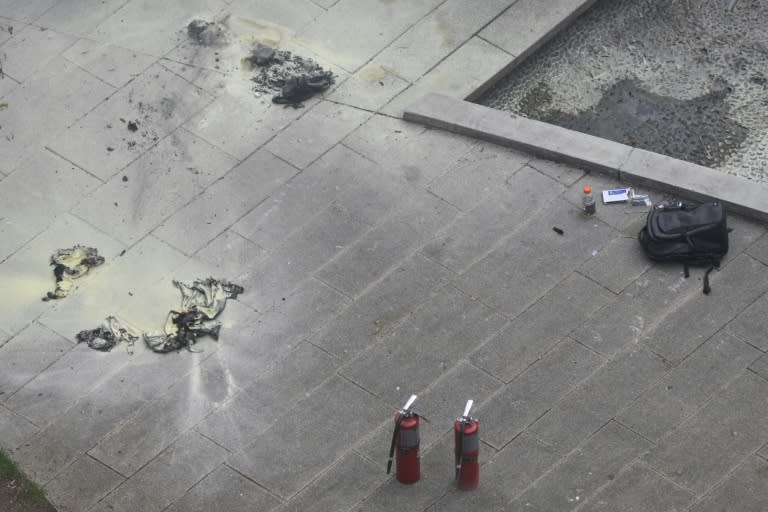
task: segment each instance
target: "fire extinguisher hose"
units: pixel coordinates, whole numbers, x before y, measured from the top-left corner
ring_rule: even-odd
[[[390,474],[394,456],[397,436],[403,416],[403,414],[399,414],[396,420],[392,436],[390,448],[389,453],[389,457],[387,465],[387,474]]]
[[[463,417],[461,423],[460,447],[460,451],[456,455],[456,465],[455,478],[458,482],[460,476],[460,472],[464,455],[465,447],[465,431],[467,423]]]

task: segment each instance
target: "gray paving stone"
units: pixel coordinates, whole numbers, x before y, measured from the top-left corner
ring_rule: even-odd
[[[443,60],[428,73],[382,108],[382,112],[395,116],[401,117],[406,109],[429,93],[437,93],[460,99],[468,97],[479,87],[493,78],[504,67],[511,61],[512,56],[497,46],[491,44],[476,35]]]
[[[334,201],[353,194],[360,196],[363,202],[360,207],[354,209],[355,216],[372,223],[379,218],[372,218],[372,213],[365,210],[370,209],[375,213],[381,214],[386,212],[394,198],[388,194],[377,194],[373,191],[375,180],[371,178],[377,172],[374,164],[342,146],[336,146],[320,159],[302,172],[289,182],[277,189],[271,196],[234,224],[233,230],[269,250],[273,250]],[[340,201],[348,208],[355,206],[353,201]]]
[[[130,355],[124,350],[116,350],[110,353],[106,353],[94,350],[83,344],[74,347],[55,362],[40,372],[22,388],[5,402],[6,406],[41,427],[48,424],[96,387],[105,381],[129,362]],[[50,343],[50,338],[46,336],[42,338]]]
[[[348,305],[348,299],[319,281],[309,280],[301,284],[292,294],[288,295],[271,309],[260,316],[249,308],[245,308],[240,302],[233,302],[222,314],[221,320],[226,330],[226,343],[221,343],[216,357],[211,359],[206,365],[215,366],[221,365],[231,376],[234,382],[243,387],[261,375],[263,371],[271,367],[304,339],[309,337]]]
[[[268,254],[266,250],[232,230],[227,230],[217,237],[195,254],[194,258],[209,267],[219,275],[226,275],[232,282],[239,282]]]
[[[63,51],[74,43],[77,38],[52,30],[42,30],[36,26],[31,25],[14,30],[14,36],[3,45],[3,72],[7,73],[19,82],[25,81],[37,70],[45,67]]]
[[[127,166],[144,152],[169,134],[212,100],[210,95],[156,63],[130,83],[75,123],[51,143],[51,148],[57,153],[105,181]],[[126,121],[138,121],[139,130],[131,133],[126,127]]]
[[[572,20],[586,10],[593,4],[595,0],[556,0],[546,5],[541,4],[534,0],[520,0],[487,26],[479,35],[515,56],[525,57],[533,52]]]
[[[375,465],[356,454],[352,453],[345,456],[328,471],[290,500],[287,505],[279,509],[280,512],[323,512],[331,510],[338,511],[348,510],[371,492],[386,479],[386,475]]]
[[[93,30],[102,22],[128,2],[124,0],[59,0],[41,16],[36,21],[36,25],[54,29],[68,34],[84,34]],[[115,84],[118,86],[123,84]]]
[[[373,63],[369,63],[362,67],[336,88],[327,98],[332,101],[370,111],[377,111],[411,84],[398,76],[393,70]]]
[[[39,484],[44,485],[96,444],[112,430],[155,398],[159,393],[199,364],[208,354],[183,353],[183,357],[158,358],[158,354],[145,352],[132,358],[130,363],[60,416],[52,423],[14,452],[14,457],[26,473]]]
[[[269,151],[299,168],[303,169],[341,140],[349,133],[365,122],[371,114],[365,111],[326,101],[322,101],[316,105],[307,113],[280,133],[265,146]]]
[[[535,158],[529,162],[529,166],[533,168],[566,186],[571,186],[584,176],[585,171],[581,169],[565,164],[556,162],[550,160]]]
[[[304,109],[285,108],[274,104],[267,98],[256,98],[252,94],[242,95],[221,94],[215,100],[185,123],[185,128],[239,159],[244,159],[272,138],[301,115]],[[233,123],[232,112],[238,112],[238,123]],[[305,105],[310,106],[313,102],[306,102]]]
[[[110,95],[115,89],[64,59],[56,59],[47,66],[33,74],[29,79],[4,97],[3,102],[8,103],[9,107],[3,111],[3,122],[0,131],[0,150],[4,156],[0,166],[4,173],[8,174],[27,158],[32,151],[40,151],[45,143]],[[40,129],[43,125],[46,129],[42,138]],[[56,87],[50,88],[50,83],[57,83]]]
[[[0,98],[4,98],[6,97],[20,86],[20,83],[8,75],[6,74],[2,80],[0,80]]]
[[[4,402],[31,380],[41,371],[62,357],[72,349],[72,344],[67,340],[38,324],[33,322],[0,348],[0,402]]]
[[[95,191],[81,200],[74,213],[129,245],[143,238],[165,220],[195,198],[212,183],[226,174],[237,163],[234,159],[202,140],[184,130],[176,130]],[[201,201],[206,201],[209,205],[205,214],[214,216],[217,212],[210,194],[231,194],[235,191],[246,191],[239,174],[222,180],[231,185],[215,185],[211,193],[184,211],[184,216],[192,217],[194,210],[204,210]],[[190,222],[207,225],[201,218],[192,218]],[[184,232],[177,235],[193,238],[190,233]],[[258,194],[251,190],[247,191],[258,198]],[[182,228],[174,225],[176,229],[182,230],[190,227]],[[195,225],[195,230],[199,231],[200,227]]]
[[[469,492],[453,489],[439,500],[429,512],[456,512],[468,510],[498,510],[520,493],[562,457],[556,452],[531,436],[523,434],[516,438],[502,450],[481,467],[481,484],[476,490]]]
[[[479,144],[462,157],[442,175],[434,179],[428,186],[428,190],[464,211],[470,210],[484,198],[496,190],[504,186],[505,182],[516,174],[530,158],[526,155],[498,146],[490,144]]]
[[[300,283],[326,262],[341,252],[344,248],[353,244],[368,230],[369,226],[352,216],[349,211],[339,204],[333,204],[320,212],[303,228],[289,238],[284,245],[272,253],[242,281],[249,291],[241,297],[243,301],[260,311],[265,311],[278,303]]]
[[[768,500],[768,487],[765,483],[765,479],[768,472],[768,462],[758,457],[750,456],[723,482],[716,487],[690,509],[693,512],[715,512],[728,510],[737,505],[740,510],[746,512],[759,512],[765,509],[765,505]]]
[[[156,61],[156,57],[149,56],[135,51],[88,39],[80,39],[62,53],[62,56],[114,87],[120,88],[138,76]],[[80,20],[83,12],[93,12],[80,8],[73,10],[70,4],[74,2],[82,4],[82,0],[69,0],[71,1],[58,3],[56,7],[47,13],[46,17],[55,10],[69,12],[78,15],[76,20]],[[90,0],[91,3],[101,6],[109,5],[99,0]],[[61,20],[61,13],[58,13],[52,20]],[[124,0],[117,0],[122,4]]]
[[[604,249],[599,252],[597,256],[587,261],[579,270],[580,272],[614,292],[619,293],[650,268],[652,262],[639,249],[639,243],[635,238],[619,237],[608,243]]]
[[[768,340],[763,334],[768,331],[768,317],[766,314],[768,311],[768,295],[763,295],[743,311],[727,325],[727,331],[735,335],[763,351],[768,351]]]
[[[617,419],[634,431],[655,442],[660,439],[703,405],[707,400],[758,358],[760,354],[758,350],[721,331],[711,338],[619,415]]]
[[[764,265],[747,256],[739,256],[720,271],[711,274],[712,291],[711,295],[696,294],[660,321],[657,327],[647,334],[642,341],[654,351],[674,363],[679,362],[721,328],[768,289],[768,273]]]
[[[377,399],[357,386],[337,376],[325,384],[300,403],[280,421],[280,427],[270,430],[244,450],[229,458],[228,464],[251,479],[285,499],[291,497],[317,476],[326,467],[341,457],[352,443],[389,415],[389,408]],[[266,465],[263,461],[280,459],[282,464]]]
[[[191,83],[210,93],[215,97],[226,96],[229,92],[227,87],[228,77],[227,75],[218,70],[205,69],[194,65],[190,65],[166,58],[158,60],[162,65]]]
[[[453,452],[453,433],[445,435],[427,452],[421,456],[421,471],[422,479],[414,485],[404,485],[391,478],[361,503],[352,510],[356,512],[381,512],[389,510],[404,510],[410,508],[417,510],[423,510],[435,502],[454,486],[454,470],[455,464]]]
[[[768,266],[768,236],[764,236],[754,244],[747,249],[748,254],[762,262]]]
[[[469,268],[458,281],[458,287],[499,309],[511,317],[517,316],[553,288],[579,266],[591,257],[592,252],[601,249],[613,235],[611,229],[603,223],[583,218],[578,210],[561,199],[555,199],[543,214],[515,233],[483,259]],[[566,236],[560,236],[551,229],[554,225],[565,231]]]
[[[412,25],[414,21],[420,19],[440,3],[439,0],[429,0],[415,4],[404,0],[395,0],[385,3],[373,0],[341,0],[299,32],[300,39],[309,41],[313,47],[321,48],[322,52],[331,55],[333,61],[348,71],[353,72],[368,61]],[[329,34],[345,33],[345,38],[329,37]]]
[[[660,476],[639,463],[635,463],[617,477],[584,504],[578,511],[613,511],[620,510],[628,512],[640,512],[648,510],[663,512],[673,512],[685,509],[694,499],[693,495]]]
[[[414,184],[425,184],[442,174],[473,147],[477,144],[476,141],[439,130],[434,130],[383,115],[376,115],[344,139],[343,143],[367,158],[381,165],[385,170]]]
[[[188,254],[192,254],[206,245],[234,222],[265,199],[278,187],[296,174],[297,170],[265,151],[259,151],[240,164],[222,179],[209,187],[204,192],[174,214],[155,230],[156,235]],[[218,198],[227,198],[223,202]]]
[[[701,294],[701,283],[693,279],[685,279],[681,268],[676,265],[655,265],[622,292],[616,300],[594,314],[572,333],[573,337],[593,349],[607,356],[617,353],[625,346],[631,343],[636,343],[645,336],[654,332],[655,327],[681,303],[693,295]]]
[[[418,393],[464,358],[472,349],[497,332],[504,325],[504,318],[449,285],[442,290],[393,332],[359,357],[342,368],[341,373],[368,390],[381,397],[391,404],[398,404],[406,392]]]
[[[497,393],[477,411],[483,422],[482,439],[498,449],[502,448],[546,412],[562,397],[570,391],[580,382],[588,377],[604,363],[602,358],[572,340],[566,338],[533,364],[528,369]]]
[[[46,485],[44,489],[47,497],[57,508],[61,512],[78,512],[87,510],[118,486],[124,482],[125,478],[104,465],[87,456],[83,456],[61,473],[53,480]]]
[[[11,19],[30,22],[34,21],[52,6],[56,3],[56,0],[8,0],[3,3],[3,15]]]
[[[450,275],[447,270],[417,254],[404,262],[357,299],[354,303],[314,336],[311,340],[316,345],[346,361],[391,332],[400,322],[414,311],[434,292],[446,284]]]
[[[764,355],[750,365],[750,368],[753,372],[767,380],[768,380],[768,356]]]
[[[109,511],[128,511],[141,510],[149,512],[163,510],[174,501],[181,496],[193,485],[219,465],[226,455],[226,451],[194,432],[190,432],[181,438],[158,457],[143,468],[132,478],[119,487],[91,510],[100,512]]]
[[[399,210],[387,219],[369,231],[362,237],[343,251],[340,255],[317,272],[319,278],[350,296],[356,296],[400,261],[409,256],[420,246],[424,244],[439,228],[447,224],[457,213],[454,208],[437,198],[425,194],[422,201]]]
[[[159,4],[146,0],[134,0],[126,3],[86,35],[96,40],[109,42],[113,44],[159,57],[167,53],[187,36],[185,28],[192,18],[212,19],[226,4],[218,0],[170,0]],[[130,31],[124,28],[131,27]]]
[[[484,257],[489,251],[506,237],[519,230],[536,217],[536,212],[549,206],[547,201],[542,201],[541,197],[558,195],[564,189],[555,182],[530,168],[524,167],[507,182],[492,190],[489,196],[470,211],[460,216],[450,225],[434,237],[422,251],[426,256],[457,272],[461,272]]]
[[[199,482],[165,510],[169,512],[233,512],[257,510],[267,512],[274,509],[280,505],[280,501],[269,494],[255,484],[225,465],[221,465]]]
[[[417,23],[375,57],[373,62],[394,70],[398,75],[411,82],[415,82],[441,61],[471,38],[477,32],[514,2],[514,0],[491,0],[477,4],[469,4],[460,0],[448,0],[440,5]],[[439,41],[439,44],[424,44],[425,41]]]
[[[556,286],[531,307],[516,318],[497,336],[472,355],[472,362],[505,382],[510,382],[531,364],[538,360],[586,318],[610,301],[611,297],[609,292],[583,276],[574,273]]]
[[[161,452],[177,438],[211,413],[239,390],[229,379],[225,371],[214,372],[197,368],[146,407],[99,442],[88,454],[125,476],[132,475]]]
[[[562,462],[541,478],[502,510],[555,510],[564,511],[571,510],[582,503],[587,497],[602,486],[611,481],[620,470],[651,446],[649,442],[614,422],[610,422]]]
[[[101,184],[98,179],[49,151],[43,149],[36,151],[31,151],[27,158],[20,164],[10,176],[0,182],[0,200],[6,209],[4,216],[22,229],[27,230],[35,234],[41,231],[51,223],[55,215],[68,211],[78,201],[78,197],[87,195]]]
[[[668,478],[700,495],[707,491],[752,453],[759,449],[768,439],[768,430],[766,420],[768,413],[768,382],[750,372],[745,372],[730,384],[728,388],[714,398],[698,413],[689,419],[664,439],[644,457],[646,462]],[[701,450],[704,445],[707,449]]]
[[[467,399],[474,399],[473,415],[479,417],[482,424],[481,439],[486,440],[485,429],[486,417],[481,408],[502,384],[467,362],[463,361],[434,381],[427,390],[418,393],[418,399],[414,409],[421,416],[420,431],[420,452],[422,453],[438,442],[445,433],[452,430],[454,418],[460,416]],[[382,425],[367,439],[355,448],[359,453],[376,462],[382,472],[385,470],[389,446],[392,434],[392,419]],[[407,386],[402,386],[400,392],[400,401],[404,402],[412,390]],[[392,401],[392,415],[402,405]]]
[[[293,408],[296,403],[306,397],[306,390],[311,390],[331,375],[341,363],[305,341],[280,360],[268,371],[255,373],[252,383],[225,403],[196,427],[196,430],[231,451],[240,450],[259,439],[259,435],[271,428],[279,428],[276,424],[281,416]],[[218,357],[214,354],[211,364]]]
[[[729,262],[745,251],[753,257],[761,261],[760,257],[756,257],[749,249],[759,247],[759,239],[765,234],[766,230],[765,225],[758,221],[730,212],[728,212],[728,217],[727,222],[729,230],[729,251],[721,262]]]
[[[10,452],[19,446],[27,439],[31,437],[39,431],[38,427],[1,405],[0,406],[0,449]]]
[[[238,16],[253,20],[265,20],[272,24],[287,28],[294,32],[298,32],[314,19],[321,15],[324,11],[321,7],[308,0],[289,0],[275,4],[268,0],[232,0],[229,9]]]
[[[529,428],[529,431],[542,441],[564,454],[568,452],[612,418],[620,410],[636,398],[668,371],[669,367],[658,357],[640,346],[635,346],[620,354],[607,363],[562,399],[548,412]]]

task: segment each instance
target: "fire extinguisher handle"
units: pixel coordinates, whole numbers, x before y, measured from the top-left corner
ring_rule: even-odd
[[[391,441],[388,460],[386,473],[390,474],[394,456],[397,434],[399,430],[402,419],[402,414],[399,414],[396,419]]]

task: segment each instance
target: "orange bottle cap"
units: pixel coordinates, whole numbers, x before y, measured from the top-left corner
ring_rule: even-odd
[[[585,185],[583,189],[583,192],[586,194],[590,194],[592,193],[592,189],[591,186],[587,185]]]

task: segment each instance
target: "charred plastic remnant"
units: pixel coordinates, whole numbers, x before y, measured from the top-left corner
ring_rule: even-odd
[[[144,333],[142,337],[149,348],[157,353],[167,353],[185,348],[194,353],[192,347],[201,336],[211,336],[214,340],[218,340],[221,325],[217,323],[208,323],[219,315],[224,308],[228,299],[233,299],[243,292],[242,287],[223,280],[219,281],[213,278],[196,280],[190,285],[176,281],[172,283],[180,290],[182,297],[180,309],[169,311],[162,335]],[[99,328],[82,331],[76,335],[79,342],[86,342],[92,349],[108,351],[123,340],[131,347],[139,335],[122,326],[115,317],[109,316]]]
[[[123,326],[115,316],[109,316],[104,321],[101,326],[95,329],[81,331],[76,336],[78,343],[86,343],[91,348],[102,351],[109,351],[121,342],[125,342],[131,348],[138,337]]]
[[[196,19],[188,24],[187,29],[188,36],[197,43],[206,46],[221,46],[228,42],[226,35],[226,29],[222,24],[215,22],[208,22],[200,19]]]
[[[54,267],[53,270],[56,282],[56,287],[53,292],[49,292],[41,299],[44,301],[55,299],[60,299],[66,297],[74,287],[74,280],[84,275],[93,267],[98,266],[104,263],[104,258],[98,254],[98,249],[81,245],[77,245],[68,249],[59,249],[51,256],[50,265]]]
[[[251,80],[256,84],[253,91],[261,93],[276,93],[272,99],[273,103],[291,105],[299,107],[301,103],[315,95],[328,89],[335,81],[334,73],[324,69],[312,59],[295,55],[288,51],[277,50],[262,44],[257,44],[245,60],[257,69],[256,75]]]

